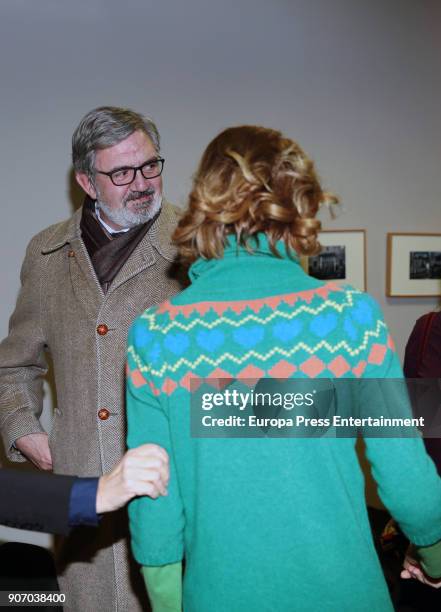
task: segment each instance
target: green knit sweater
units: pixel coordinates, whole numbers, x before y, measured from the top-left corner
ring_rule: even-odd
[[[282,612],[295,611],[364,612],[393,610],[372,540],[365,504],[363,476],[357,458],[354,438],[206,438],[190,436],[190,387],[192,378],[352,378],[401,378],[401,369],[379,307],[371,297],[352,288],[316,281],[305,274],[295,258],[290,258],[280,245],[281,259],[273,256],[263,235],[253,255],[230,240],[222,260],[198,260],[190,270],[192,285],[168,302],[146,311],[133,324],[129,338],[128,361],[128,446],[154,441],[167,449],[171,457],[171,475],[168,496],[155,500],[140,498],[132,502],[129,509],[133,551],[140,565],[159,566],[175,563],[185,557],[184,610],[191,612]],[[441,481],[419,438],[366,438],[367,452],[382,500],[410,539],[418,545],[430,545],[441,539]],[[382,395],[385,406],[393,399]],[[367,405],[370,397],[360,398]]]

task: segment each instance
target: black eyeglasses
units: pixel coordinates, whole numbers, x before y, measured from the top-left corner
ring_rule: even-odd
[[[140,171],[142,175],[145,179],[155,178],[161,175],[164,163],[164,158],[158,158],[156,159],[150,160],[138,167],[122,167],[109,172],[105,172],[96,170],[96,173],[107,175],[115,186],[122,186],[131,184],[135,180],[137,172]]]

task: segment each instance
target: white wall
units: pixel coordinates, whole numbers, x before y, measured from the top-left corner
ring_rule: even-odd
[[[326,186],[341,195],[345,210],[333,223],[324,216],[325,228],[366,228],[368,240],[368,290],[380,301],[401,354],[414,320],[437,303],[431,299],[385,299],[386,231],[441,231],[441,125],[439,104],[441,97],[441,3],[437,0],[229,0],[218,2],[199,0],[149,2],[145,0],[2,0],[0,7],[0,67],[1,107],[0,182],[2,190],[2,213],[0,334],[4,336],[18,286],[18,274],[27,241],[36,231],[70,215],[70,137],[78,121],[89,109],[102,104],[125,105],[151,115],[159,125],[166,160],[165,181],[168,199],[183,205],[189,188],[189,180],[204,146],[222,127],[242,123],[257,123],[282,129],[314,157]]]

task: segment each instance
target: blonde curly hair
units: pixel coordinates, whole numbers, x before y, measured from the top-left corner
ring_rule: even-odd
[[[250,238],[263,231],[268,238],[271,250],[277,257],[276,241],[283,240],[289,253],[296,252],[301,255],[313,255],[321,249],[316,236],[322,224],[315,217],[321,203],[337,203],[338,199],[333,195],[322,190],[312,162],[297,144],[277,131],[258,126],[239,126],[224,130],[207,146],[195,175],[187,209],[184,213],[173,235],[173,239],[183,260],[190,263],[199,257],[210,259],[222,257],[228,235],[235,235],[238,243],[252,252]]]

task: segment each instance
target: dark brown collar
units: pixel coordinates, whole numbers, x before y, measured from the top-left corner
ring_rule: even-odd
[[[81,235],[100,284],[106,294],[110,285],[135,249],[156,220],[160,213],[148,222],[130,229],[125,232],[110,234],[99,221],[95,212],[95,202],[87,197],[83,206],[80,224]]]

